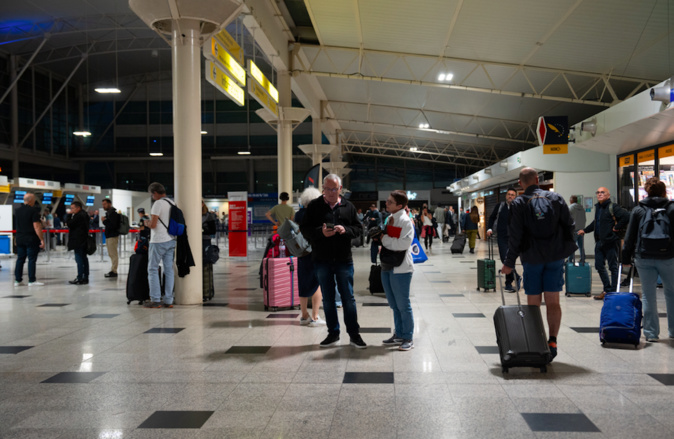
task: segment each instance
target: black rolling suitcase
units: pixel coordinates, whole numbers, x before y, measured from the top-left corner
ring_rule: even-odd
[[[454,254],[462,254],[466,244],[466,236],[462,234],[463,235],[456,235],[452,243],[451,248],[451,253]]]
[[[551,355],[539,306],[521,305],[518,290],[517,294],[518,306],[506,306],[501,274],[498,275],[503,304],[496,311],[494,315],[494,323],[503,373],[507,373],[510,367],[527,367],[540,368],[541,372],[547,372],[547,365],[551,360]]]
[[[383,287],[383,284],[381,280],[381,273],[382,269],[380,265],[372,265],[369,277],[369,289],[371,294],[380,293],[384,293],[385,291]]]
[[[495,263],[493,251],[493,239],[488,239],[489,243],[488,248],[488,258],[477,260],[478,291],[482,289],[486,291],[492,289],[496,292],[495,283]]]
[[[130,259],[129,270],[126,287],[127,304],[129,304],[133,301],[139,301],[139,304],[143,304],[144,301],[150,300],[149,292],[148,271],[148,254],[133,254]]]
[[[213,268],[213,264],[205,262],[203,264],[203,301],[205,302],[211,300],[214,296],[214,285]]]

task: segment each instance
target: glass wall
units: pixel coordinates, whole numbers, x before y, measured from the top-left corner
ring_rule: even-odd
[[[655,176],[655,149],[650,149],[652,150],[643,151],[637,154],[637,166],[639,178],[637,182],[638,186],[637,188],[638,192],[638,201],[640,201],[648,196],[644,188],[646,181],[650,178]]]
[[[634,189],[635,185],[635,174],[636,170],[635,163],[635,159],[634,155],[630,155],[619,158],[618,175],[618,204],[626,208],[631,210],[635,205]]]
[[[674,199],[674,144],[662,147],[658,149],[658,163],[659,177],[665,184],[667,188],[667,199]]]

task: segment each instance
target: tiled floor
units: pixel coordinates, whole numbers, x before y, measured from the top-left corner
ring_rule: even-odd
[[[564,315],[559,340],[559,354],[546,373],[520,367],[502,375],[491,316],[502,300],[497,292],[477,292],[475,260],[486,255],[485,243],[479,243],[477,255],[450,256],[448,244],[437,243],[427,263],[416,266],[412,288],[415,319],[415,349],[406,353],[381,345],[394,324],[383,294],[371,295],[367,289],[369,248],[355,249],[356,271],[355,286],[362,336],[369,346],[365,351],[350,347],[344,333],[339,347],[321,350],[317,345],[326,335],[325,328],[300,327],[298,311],[265,312],[257,277],[259,251],[248,261],[221,259],[215,266],[216,298],[206,306],[177,306],[172,309],[144,309],[135,303],[127,306],[124,292],[128,265],[122,262],[118,279],[104,279],[109,264],[92,257],[92,279],[88,286],[68,286],[75,272],[74,260],[56,256],[48,263],[40,257],[37,276],[48,284],[43,287],[12,287],[13,260],[2,260],[0,306],[0,438],[336,438],[674,438],[674,341],[666,338],[666,317],[661,315],[661,343],[602,347],[597,333],[601,303],[583,296],[561,297]],[[660,310],[665,312],[662,290],[658,291]],[[506,294],[507,303],[516,303],[513,294]],[[601,291],[594,273],[595,292]]]

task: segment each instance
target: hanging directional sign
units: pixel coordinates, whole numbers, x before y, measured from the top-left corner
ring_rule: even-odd
[[[569,132],[567,116],[559,116],[557,117],[540,117],[538,122],[536,131],[539,143],[543,148],[543,154],[568,154],[568,138]]]
[[[219,39],[214,38],[210,38],[209,44],[205,45],[203,51],[206,58],[216,63],[221,70],[225,73],[238,82],[242,86],[246,86],[246,72],[242,65],[238,61],[220,42]]]
[[[232,57],[242,66],[244,65],[244,52],[243,50],[236,41],[226,30],[223,30],[217,34],[216,37],[222,44]]]
[[[245,93],[243,89],[237,85],[235,81],[226,74],[216,64],[211,61],[206,61],[205,66],[205,72],[206,80],[213,85],[219,90],[226,95],[240,106],[245,105]]]
[[[278,103],[279,97],[278,91],[264,75],[261,71],[252,60],[248,60],[248,70],[251,77],[255,79],[271,97],[274,102]]]

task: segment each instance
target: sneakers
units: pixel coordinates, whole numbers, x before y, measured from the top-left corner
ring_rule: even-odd
[[[114,272],[111,271],[111,272],[105,274],[104,277],[107,278],[114,278],[118,277],[118,274]]]
[[[18,281],[14,281],[14,287],[24,286],[26,285],[22,282]]]
[[[149,302],[145,302],[143,306],[145,308],[161,308],[162,306],[161,302],[157,302],[147,301]]]
[[[29,282],[28,285],[29,287],[38,286],[43,286],[46,284],[36,281],[34,282]]]
[[[325,326],[326,325],[326,321],[324,320],[319,316],[316,320],[311,320],[308,325],[308,326],[313,327]]]
[[[605,297],[606,293],[604,292],[601,293],[601,294],[593,296],[594,300],[603,300]]]
[[[173,304],[166,304],[165,302],[162,306],[165,308],[173,308]]]
[[[397,346],[402,344],[404,340],[400,338],[397,337],[395,333],[390,337],[391,338],[382,341],[383,346]]]
[[[511,285],[506,285],[505,287],[505,291],[511,293],[512,293],[516,292],[515,288]]]
[[[472,254],[474,254],[475,253],[474,248],[470,248],[469,252]]]
[[[327,337],[320,344],[320,348],[325,348],[333,346],[339,344],[339,334],[337,333],[329,333]]]
[[[359,334],[355,334],[355,335],[350,336],[350,345],[355,347],[359,349],[363,349],[367,348],[367,345]]]
[[[548,344],[551,354],[550,363],[557,355],[557,346],[556,342],[550,341],[549,340]]]
[[[646,337],[646,341],[649,342],[654,343],[659,342],[659,338],[657,337]]]
[[[310,316],[306,318],[301,318],[300,321],[300,325],[303,326],[308,326],[312,321],[311,317]]]
[[[403,340],[402,344],[399,346],[398,350],[403,351],[408,351],[414,348],[414,345],[412,340]]]

